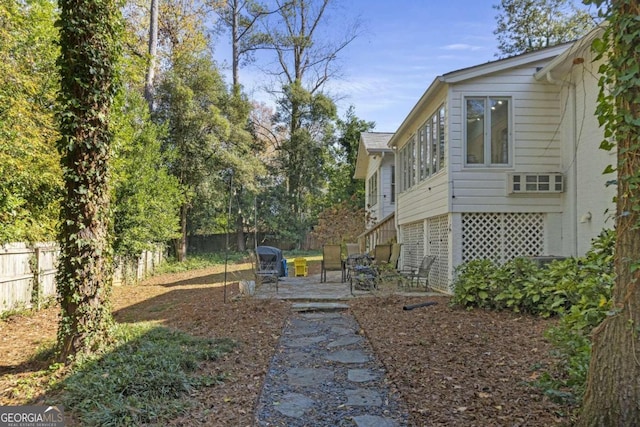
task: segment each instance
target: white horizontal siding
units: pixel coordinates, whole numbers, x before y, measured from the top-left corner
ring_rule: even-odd
[[[561,172],[561,107],[558,87],[536,81],[533,77],[537,67],[542,64],[533,64],[523,68],[510,70],[455,85],[450,91],[450,123],[449,146],[451,174],[453,185],[452,212],[557,212],[561,210],[562,195],[508,195],[506,189],[508,172]],[[510,167],[505,168],[473,168],[464,166],[464,127],[463,107],[465,96],[510,96],[512,111],[511,146],[512,154]]]
[[[613,201],[617,187],[612,185],[606,187],[606,181],[616,179],[615,174],[602,175],[603,171],[608,164],[615,165],[617,161],[616,149],[609,152],[599,149],[600,144],[604,137],[603,130],[599,125],[595,112],[596,101],[598,93],[597,72],[600,62],[593,64],[590,52],[586,52],[584,62],[579,66],[572,68],[572,82],[576,82],[575,87],[576,92],[575,96],[576,106],[575,128],[577,143],[577,155],[574,156],[571,147],[567,147],[566,165],[568,169],[577,164],[576,179],[577,189],[576,214],[573,220],[577,222],[577,251],[580,256],[590,248],[592,239],[596,237],[603,228],[613,228],[614,224],[615,205]],[[591,219],[580,223],[580,218],[590,214]]]
[[[394,154],[385,154],[381,162],[380,177],[380,183],[379,190],[380,194],[379,199],[380,211],[381,219],[386,217],[395,211],[395,203],[391,203],[391,197],[392,167],[394,164]]]
[[[397,217],[399,224],[411,223],[447,213],[450,205],[449,202],[450,196],[448,176],[447,171],[442,171],[427,180],[423,181],[400,195],[398,201]]]
[[[530,196],[511,199],[507,199],[499,197],[482,196],[478,197],[471,196],[469,197],[461,197],[465,202],[456,203],[454,212],[516,212],[525,213],[529,212],[534,213],[562,212],[562,208],[559,204],[561,197],[557,196],[554,198],[547,197],[539,198]]]

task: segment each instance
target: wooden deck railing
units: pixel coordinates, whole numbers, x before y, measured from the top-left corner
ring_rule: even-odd
[[[392,213],[359,236],[361,247],[364,245],[367,251],[373,250],[377,244],[385,244],[397,240],[397,234],[395,224],[395,214]]]

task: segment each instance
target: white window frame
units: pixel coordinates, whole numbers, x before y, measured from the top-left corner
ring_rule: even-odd
[[[396,194],[396,180],[395,165],[391,165],[390,169],[391,171],[390,193],[390,202],[391,204],[395,204]]]
[[[513,133],[514,135],[513,123],[514,109],[512,96],[493,94],[465,94],[462,98],[462,111],[464,162],[464,168],[511,168],[513,163],[514,143]],[[506,163],[491,163],[492,156],[491,147],[491,115],[487,113],[490,111],[489,104],[491,99],[498,100],[507,100],[509,104],[507,111],[508,116],[507,121],[508,128],[507,137],[507,142],[508,158]],[[484,163],[468,163],[467,116],[467,99],[484,99],[484,138],[483,145]]]
[[[421,126],[418,132],[420,136],[418,148],[419,152],[419,163],[420,181],[428,179],[446,169],[445,163],[446,127],[446,111],[443,103],[429,117]]]
[[[368,198],[369,198],[368,203],[370,207],[376,206],[378,202],[378,170],[371,175],[369,179]]]

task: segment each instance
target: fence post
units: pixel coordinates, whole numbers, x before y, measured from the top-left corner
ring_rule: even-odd
[[[31,303],[38,311],[41,307],[42,293],[42,283],[40,275],[41,255],[41,248],[36,245],[30,264],[32,270],[33,278],[33,284],[31,296]]]

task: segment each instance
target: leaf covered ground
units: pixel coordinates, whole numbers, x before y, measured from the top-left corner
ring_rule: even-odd
[[[405,305],[425,302],[425,298],[389,296],[360,297],[350,302],[351,310],[388,372],[389,379],[405,400],[409,409],[411,426],[546,426],[570,424],[572,408],[555,403],[532,384],[554,363],[550,345],[542,336],[553,321],[505,312],[501,313],[451,308],[446,297],[427,298],[438,304],[403,311]],[[198,337],[231,338],[239,344],[234,349],[217,360],[202,363],[199,367],[200,374],[225,379],[220,382],[193,390],[189,395],[191,409],[172,421],[170,425],[252,426],[254,408],[271,358],[290,308],[288,303],[275,300],[261,301],[238,297],[237,280],[250,274],[250,266],[229,273],[226,290],[222,285],[225,275],[220,267],[151,278],[138,286],[116,287],[113,294],[114,315],[118,322],[154,322]],[[49,368],[51,362],[46,353],[34,357],[55,342],[58,308],[52,307],[30,314],[19,314],[0,321],[0,405],[54,404],[55,395],[47,391],[52,381],[64,374],[64,370]],[[311,264],[310,273],[317,273],[317,265]]]

